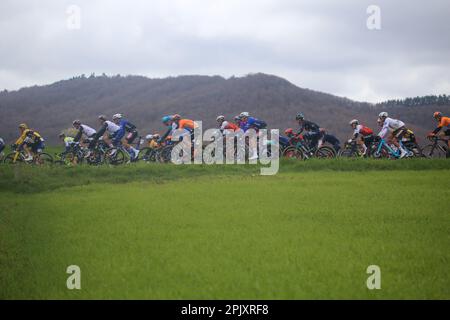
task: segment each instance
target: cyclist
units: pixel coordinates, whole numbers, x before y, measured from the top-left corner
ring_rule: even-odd
[[[130,155],[132,161],[136,160],[139,154],[139,150],[136,149],[131,145],[134,141],[138,135],[137,128],[136,126],[127,120],[123,119],[123,114],[115,114],[112,118],[115,124],[120,126],[120,129],[115,138],[119,141],[123,139],[126,133],[127,134],[124,140],[124,146],[127,151]]]
[[[231,122],[225,120],[225,116],[221,115],[217,117],[216,120],[219,124],[219,128],[222,132],[226,130],[236,131],[240,130],[239,126]]]
[[[84,124],[82,124],[80,120],[74,120],[72,124],[73,126],[77,131],[77,133],[74,138],[74,142],[79,142],[84,134],[85,138],[90,139],[94,138],[96,134],[96,130]]]
[[[299,123],[300,127],[297,133],[299,136],[299,134],[303,134],[304,137],[309,140],[309,148],[312,149],[316,148],[321,137],[320,127],[316,123],[306,120],[305,119],[305,115],[304,117],[303,113],[298,113],[296,117],[296,119]]]
[[[250,116],[251,115],[247,112],[242,112],[239,117],[240,119],[240,127],[244,133],[251,129],[254,129],[257,133],[262,129],[266,129],[268,124],[264,121],[255,118]],[[249,160],[256,160],[259,158],[257,150],[257,147],[252,139],[250,139],[249,142],[250,143],[249,147],[250,151]]]
[[[234,123],[240,128],[241,120],[239,114],[237,117],[236,115],[233,119]]]
[[[59,137],[63,142],[65,147],[65,153],[68,153],[72,148],[75,143],[73,137],[68,136],[67,137],[65,133],[61,133],[60,132]]]
[[[382,125],[382,128],[378,135],[378,138],[385,139],[388,133],[391,132],[390,139],[393,144],[401,151],[400,158],[404,158],[409,152],[398,142],[404,137],[402,136],[408,132],[407,128],[405,127],[405,123],[399,120],[390,118],[387,112],[380,112],[378,119],[378,123]]]
[[[25,123],[19,124],[20,136],[15,143],[14,146],[19,148],[23,146],[26,153],[27,153],[27,157],[24,161],[31,161],[34,155],[42,152],[45,147],[44,140],[40,134],[36,131],[31,129]]]
[[[434,131],[429,134],[430,137],[434,137],[434,136],[438,135],[439,132],[445,128],[445,131],[443,131],[443,135],[446,137],[450,137],[450,117],[444,117],[441,112],[435,112],[433,116],[438,123],[438,125]],[[448,146],[447,153],[447,157],[450,157],[450,139],[448,140],[447,141]]]
[[[328,143],[333,146],[334,150],[335,148],[336,153],[339,152],[340,148],[340,142],[338,138],[331,134],[327,133],[325,129],[320,129],[320,134],[321,136],[318,143],[318,147],[321,147],[323,144]]]
[[[355,119],[349,123],[353,130],[354,130],[353,135],[349,142],[351,142],[349,143],[355,142],[359,144],[363,147],[364,150],[363,155],[367,155],[367,150],[370,150],[372,144],[374,140],[374,133],[372,129],[361,124],[360,124],[359,120]],[[358,142],[361,141],[361,143]]]
[[[294,145],[305,140],[302,134],[297,134],[295,133],[293,128],[289,128],[285,130],[285,134],[289,140],[290,145]]]
[[[168,127],[167,131],[158,139],[158,143],[161,143],[166,140],[167,137],[171,135],[171,133],[175,130],[177,126],[173,120],[174,116],[175,115],[167,115],[162,118],[162,123],[167,127]]]
[[[267,127],[267,123],[264,121],[255,118],[250,116],[248,112],[242,112],[239,117],[240,123],[240,128],[245,132],[249,130],[249,129],[253,129],[257,132],[262,129],[268,128]]]
[[[3,139],[0,137],[0,154],[2,154],[2,150],[3,151],[5,147],[5,143]]]
[[[153,149],[158,147],[159,146],[158,142],[157,142],[160,137],[159,134],[150,134],[146,136],[146,140],[148,144],[148,147]]]
[[[121,137],[117,135],[120,133],[120,127],[116,124],[111,121],[107,120],[106,116],[101,114],[98,118],[99,122],[101,123],[101,127],[97,132],[93,138],[91,142],[89,147],[92,148],[96,145],[95,144],[99,139],[101,137],[107,132],[109,137],[111,141],[112,146],[115,147],[118,145],[121,140]]]

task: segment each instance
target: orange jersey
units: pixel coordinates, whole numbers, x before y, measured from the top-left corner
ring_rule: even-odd
[[[450,126],[450,117],[442,117],[439,123],[438,127],[441,128]]]
[[[194,122],[193,120],[185,119],[181,119],[178,124],[178,129],[187,129],[192,130],[197,127]]]

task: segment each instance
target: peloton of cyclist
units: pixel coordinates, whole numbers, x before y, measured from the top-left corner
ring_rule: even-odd
[[[120,141],[124,139],[123,143],[124,147],[130,155],[132,161],[136,160],[139,154],[139,150],[135,149],[132,144],[138,135],[137,127],[126,119],[124,119],[122,114],[115,114],[112,118],[113,122],[120,127],[120,128],[116,135],[116,140]]]
[[[45,147],[44,140],[40,134],[36,131],[31,129],[24,123],[19,125],[20,136],[15,142],[14,146],[19,148],[23,146],[25,151],[27,155],[26,161],[31,161],[35,155],[42,152]]]
[[[359,120],[355,119],[350,121],[350,125],[354,131],[353,130],[353,135],[351,139],[350,138],[350,142],[355,142],[362,146],[364,150],[363,154],[364,156],[368,155],[367,151],[369,150],[369,153],[372,144],[374,140],[374,133],[372,129],[361,124],[360,124]]]
[[[430,137],[433,137],[439,134],[439,132],[445,128],[444,132],[443,130],[443,135],[448,138],[447,142],[448,146],[447,153],[447,157],[450,157],[450,117],[444,117],[441,112],[435,112],[433,116],[434,116],[434,118],[438,123],[438,125],[434,131],[429,134]]]
[[[383,126],[377,137],[385,140],[388,133],[391,132],[390,139],[393,144],[401,151],[400,158],[404,158],[409,152],[398,142],[402,139],[403,135],[407,133],[407,129],[404,122],[399,120],[390,118],[387,112],[381,112],[378,117],[378,123]]]

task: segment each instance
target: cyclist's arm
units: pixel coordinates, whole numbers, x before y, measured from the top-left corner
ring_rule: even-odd
[[[158,142],[160,142],[165,141],[168,136],[169,136],[173,129],[171,128],[173,127],[169,127],[169,129],[159,138]]]
[[[24,131],[20,137],[16,140],[15,145],[20,146],[22,145],[27,135],[28,131],[26,131],[28,130]]]
[[[384,123],[382,128],[378,135],[379,137],[384,139],[386,135],[388,132],[389,128],[389,124],[388,123]]]
[[[433,131],[431,132],[435,135],[436,135],[440,132],[443,127],[439,126]]]
[[[75,137],[74,138],[74,142],[79,142],[82,136],[83,132],[83,130],[81,126],[80,127]]]

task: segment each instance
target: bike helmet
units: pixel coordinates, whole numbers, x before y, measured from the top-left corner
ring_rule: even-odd
[[[113,115],[112,119],[115,120],[122,119],[123,117],[123,115],[119,113],[114,115]]]
[[[225,119],[226,118],[222,115],[221,115],[217,117],[216,120],[218,122],[224,121]]]
[[[304,120],[305,118],[303,113],[298,113],[296,117],[296,120]]]
[[[162,119],[162,121],[163,123],[167,123],[172,120],[172,117],[170,116],[164,116]]]
[[[66,136],[64,132],[62,132],[59,134],[59,138],[65,137]]]
[[[386,112],[381,112],[378,117],[381,118],[387,118],[388,117],[388,113]]]
[[[353,124],[359,125],[359,120],[355,119],[351,121],[350,122],[349,124],[351,125],[355,125]]]
[[[442,117],[442,113],[440,112],[435,112],[433,116],[435,118],[441,118]]]
[[[146,136],[145,139],[147,140],[151,140],[155,137],[154,136],[150,134]]]
[[[20,123],[22,124],[19,124],[19,128],[22,129],[28,129],[28,125],[24,123]]]
[[[250,116],[249,112],[243,112],[240,114],[240,118],[248,118]]]
[[[239,122],[241,120],[240,116],[235,116],[234,119],[235,122]]]
[[[99,115],[98,118],[100,120],[106,121],[107,119],[108,118],[104,115]]]
[[[286,136],[290,136],[294,134],[294,130],[291,128],[289,128],[285,130],[285,134]]]
[[[74,120],[72,124],[75,125],[81,125],[81,121],[79,120]]]

